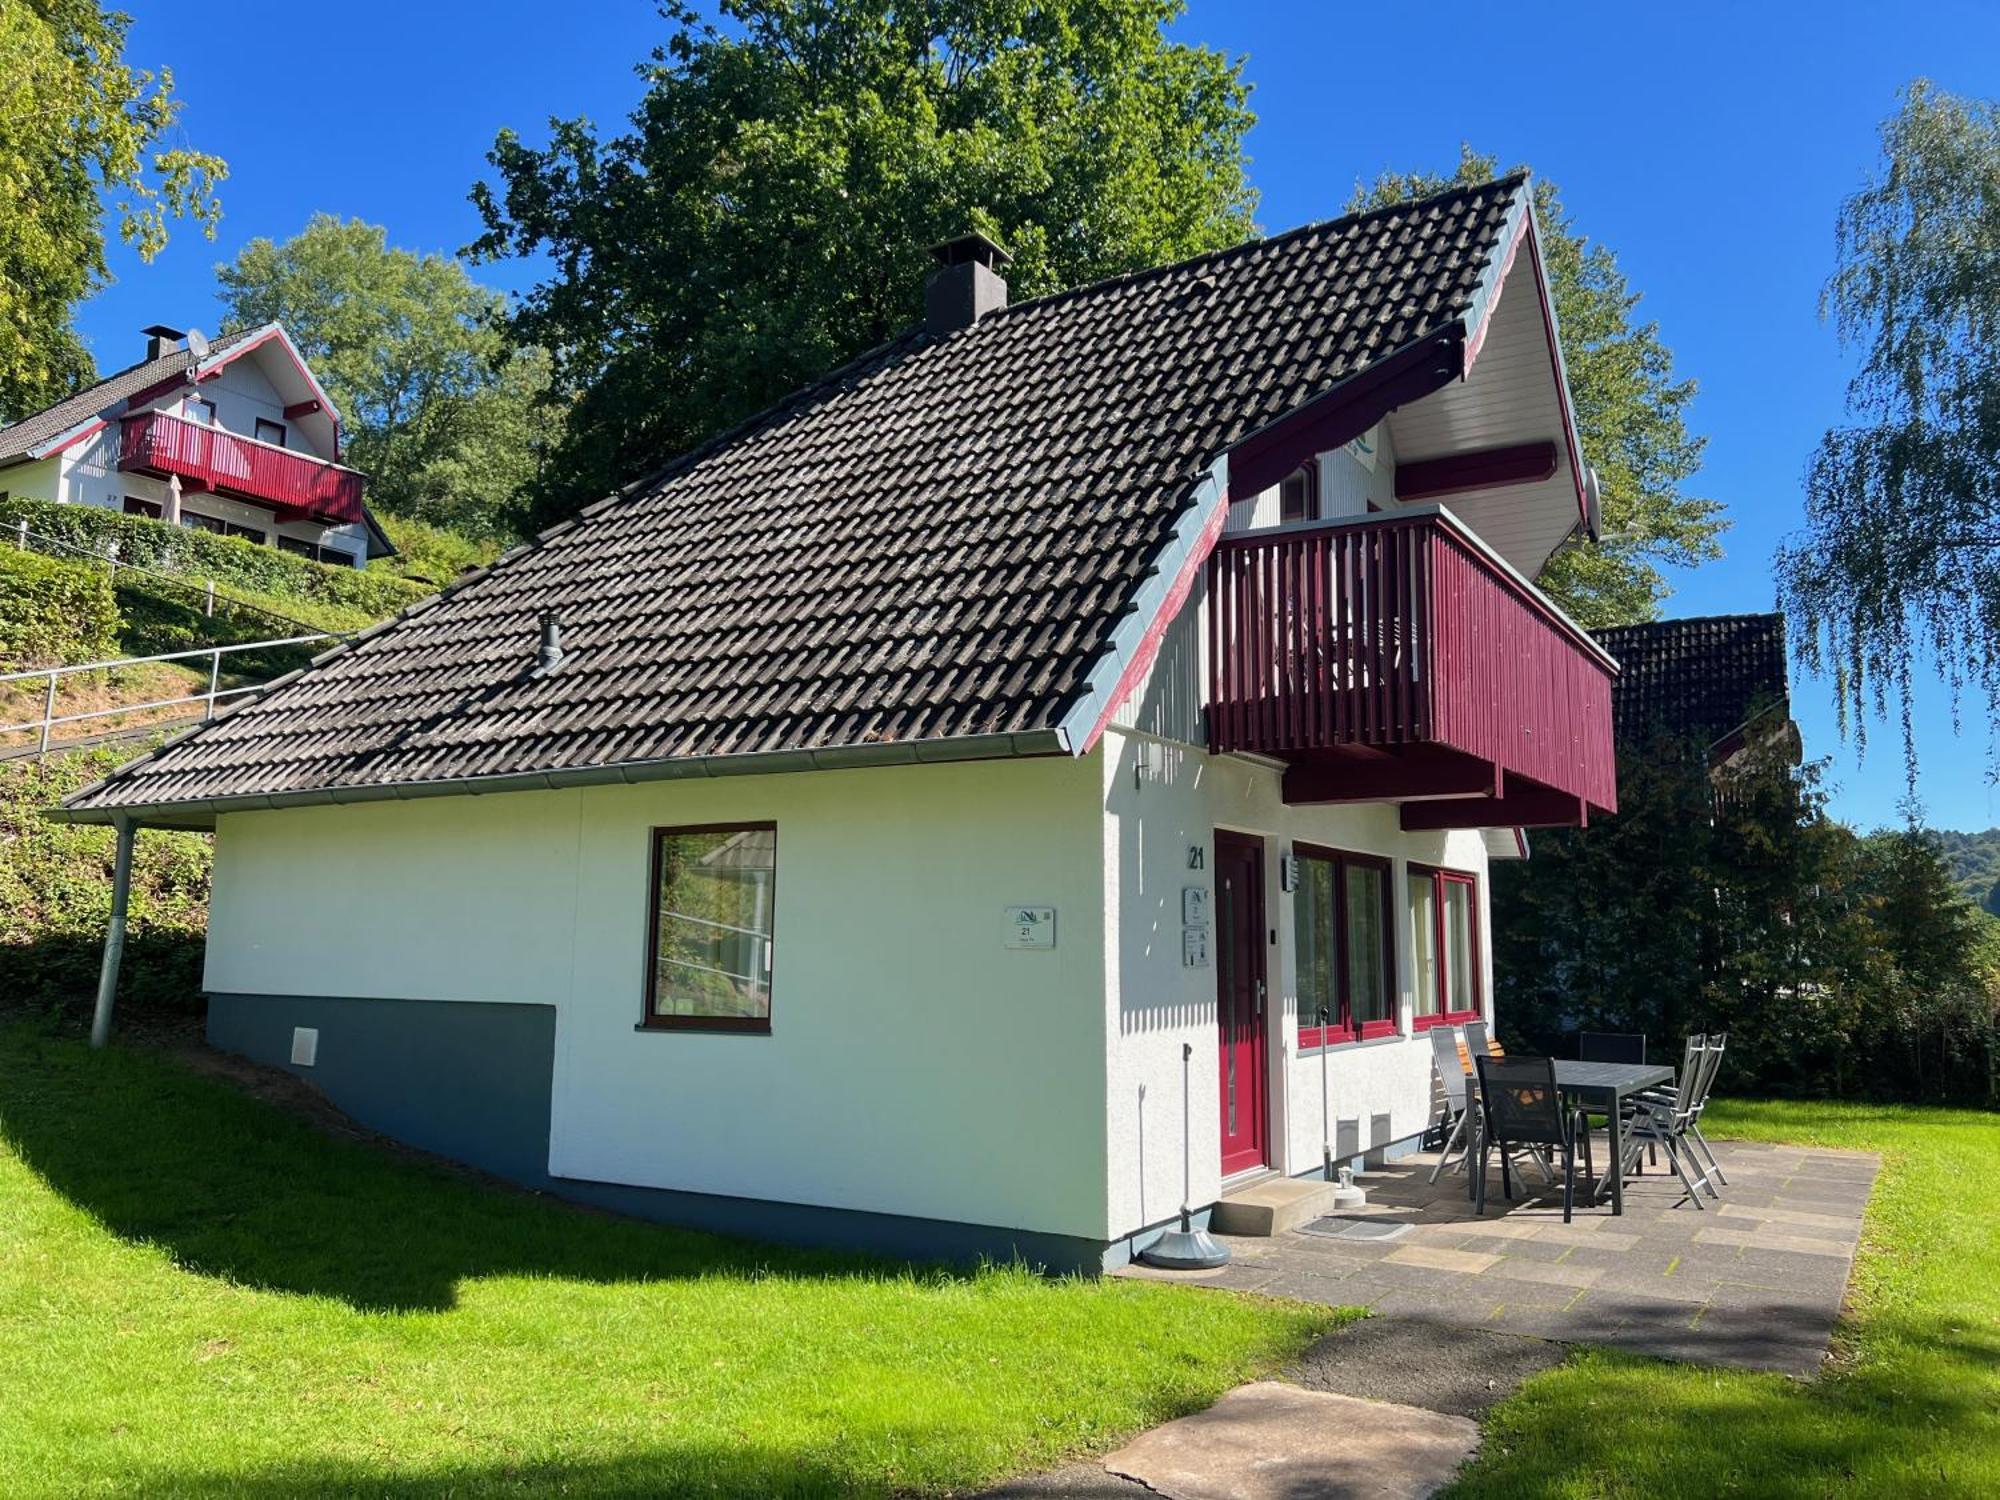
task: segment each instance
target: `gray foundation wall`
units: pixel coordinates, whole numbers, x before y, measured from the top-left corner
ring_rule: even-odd
[[[1110,1242],[961,1222],[555,1177],[547,1173],[556,1017],[553,1007],[538,1005],[230,994],[210,995],[206,1036],[213,1047],[291,1072],[313,1084],[353,1120],[386,1136],[523,1185],[630,1216],[753,1239],[858,1250],[899,1258],[965,1263],[1019,1259],[1054,1272],[1097,1272],[1121,1263],[1158,1231]],[[318,1031],[316,1061],[309,1067],[290,1062],[296,1027]]]

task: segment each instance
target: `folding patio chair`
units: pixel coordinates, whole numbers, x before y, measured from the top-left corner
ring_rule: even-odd
[[[1561,1152],[1563,1174],[1563,1220],[1569,1222],[1573,1214],[1575,1170],[1573,1118],[1564,1108],[1556,1084],[1553,1060],[1546,1057],[1497,1057],[1487,1054],[1474,1057],[1479,1077],[1479,1103],[1485,1123],[1479,1144],[1475,1196],[1476,1212],[1483,1215],[1488,1151],[1500,1151],[1504,1193],[1511,1202],[1513,1195],[1510,1156],[1511,1150]]]
[[[1451,1126],[1437,1162],[1430,1173],[1429,1181],[1435,1185],[1455,1147],[1461,1151],[1459,1166],[1463,1168],[1470,1149],[1467,1138],[1473,1116],[1470,1099],[1473,1080],[1468,1057],[1453,1027],[1437,1026],[1430,1029],[1434,1065],[1442,1092],[1444,1121]]]
[[[1698,1035],[1688,1037],[1682,1068],[1674,1087],[1633,1095],[1631,1112],[1624,1122],[1625,1169],[1631,1172],[1641,1151],[1655,1146],[1665,1154],[1669,1165],[1698,1209],[1707,1210],[1700,1193],[1719,1199],[1720,1194],[1710,1182],[1686,1134],[1719,1054],[1710,1051],[1705,1037]]]
[[[1687,1135],[1708,1162],[1708,1174],[1724,1186],[1728,1184],[1713,1151],[1699,1127],[1699,1121],[1708,1101],[1716,1075],[1719,1071],[1728,1036],[1727,1032],[1710,1035],[1707,1039],[1708,1065],[1701,1092],[1695,1101],[1686,1127]]]

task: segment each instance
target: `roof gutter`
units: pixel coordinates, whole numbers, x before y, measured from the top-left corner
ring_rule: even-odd
[[[156,827],[212,829],[218,814],[385,801],[409,801],[450,795],[481,795],[725,777],[1065,755],[1072,753],[1067,732],[1059,728],[1029,732],[628,762],[586,767],[384,783],[157,803],[77,808],[66,804],[42,811],[43,818],[59,823],[109,825],[125,819]],[[98,789],[92,786],[73,795],[72,801]]]

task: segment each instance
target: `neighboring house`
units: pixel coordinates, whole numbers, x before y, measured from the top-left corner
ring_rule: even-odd
[[[1638,753],[1656,733],[1695,740],[1707,745],[1712,778],[1722,787],[1736,770],[1764,760],[1752,756],[1757,749],[1774,748],[1793,766],[1803,757],[1800,730],[1790,716],[1784,617],[1778,613],[1763,613],[1674,619],[1600,630],[1595,637],[1622,665],[1613,690],[1614,727],[1619,749]]]
[[[208,342],[200,333],[148,327],[145,359],[37,413],[0,429],[0,494],[117,510],[269,545],[325,563],[358,567],[394,551],[363,505],[364,474],[341,464],[341,418],[282,328],[271,324]]]
[[[214,1044],[302,1072],[368,1125],[533,1185],[637,1213],[753,1234],[1094,1268],[1123,1261],[1183,1203],[1184,1077],[1194,1209],[1264,1175],[1405,1149],[1430,1122],[1431,1026],[1488,1011],[1488,858],[1515,855],[1521,826],[1576,825],[1615,806],[1611,658],[1527,581],[1594,516],[1594,483],[1578,451],[1526,181],[1516,176],[1009,307],[998,249],[975,236],[944,247],[926,324],[325,657],[313,668],[68,799],[65,819],[217,830],[206,976]]]

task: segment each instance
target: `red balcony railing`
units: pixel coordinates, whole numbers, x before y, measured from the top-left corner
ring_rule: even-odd
[[[1610,688],[1614,665],[1599,647],[1447,513],[1430,511],[1226,536],[1210,564],[1209,657],[1209,739],[1213,750],[1261,753],[1297,762],[1321,752],[1389,751],[1428,746],[1454,751],[1606,811],[1616,807]]]
[[[177,476],[213,491],[233,495],[287,514],[334,524],[356,523],[363,517],[362,496],[365,476],[359,471],[244,438],[230,432],[159,411],[147,411],[122,419],[120,439],[120,468]]]

